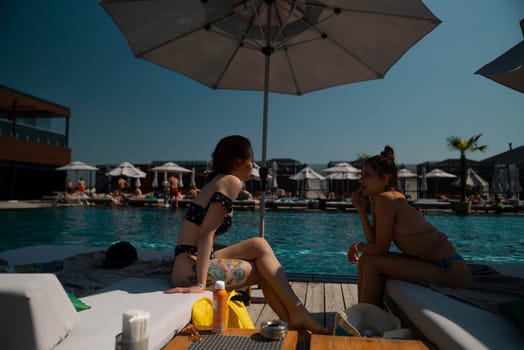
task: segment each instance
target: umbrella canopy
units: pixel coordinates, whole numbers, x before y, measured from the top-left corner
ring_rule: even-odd
[[[270,173],[271,177],[269,185],[271,186],[268,186],[272,189],[274,189],[278,188],[277,176],[278,166],[276,162],[277,161],[273,161],[271,166],[270,169]]]
[[[80,161],[74,161],[64,166],[58,168],[55,170],[63,171],[74,170],[78,171],[83,170],[89,171],[94,170],[99,170],[99,169],[93,166],[92,166]]]
[[[471,189],[471,188],[478,187],[484,187],[489,185],[489,183],[478,175],[472,168],[468,168],[466,174],[466,186]],[[461,178],[460,177],[451,184],[455,186],[460,186],[461,181],[460,183]]]
[[[426,178],[456,178],[457,176],[453,174],[449,173],[437,168],[434,169],[426,173]]]
[[[196,189],[197,188],[196,181],[196,174],[195,169],[193,166],[192,170],[190,182],[190,188]]]
[[[349,163],[345,162],[341,162],[336,164],[335,165],[335,166],[324,169],[322,169],[322,172],[333,173],[346,173],[359,174],[361,171],[353,166]]]
[[[508,87],[517,91],[524,93],[524,40],[519,43],[504,53],[475,72],[475,73],[483,76]],[[521,29],[524,36],[524,18],[520,22]]]
[[[154,172],[154,178],[152,184],[152,186],[153,188],[157,188],[158,186],[158,172]]]
[[[135,166],[128,162],[124,162],[120,164],[120,165],[106,173],[107,176],[124,176],[134,178],[142,178],[146,177],[146,173],[135,167]]]
[[[427,179],[426,168],[424,167],[423,166],[422,171],[421,178],[420,191],[425,192],[428,190]]]
[[[298,181],[303,180],[316,179],[320,180],[324,180],[326,178],[325,177],[319,174],[311,168],[310,167],[306,167],[302,169],[297,173],[289,177],[289,179]]]
[[[108,12],[126,38],[135,56],[148,60],[178,72],[215,89],[235,89],[264,91],[264,100],[262,138],[262,166],[266,166],[268,107],[269,91],[297,95],[333,86],[356,82],[383,78],[392,65],[411,47],[437,26],[440,22],[420,0],[403,0],[398,6],[389,0],[376,0],[371,3],[359,1],[317,1],[253,0],[175,1],[169,0],[147,1],[103,0],[99,3]],[[264,195],[262,190],[260,210],[260,234],[263,235]]]
[[[360,179],[360,175],[356,173],[344,172],[333,172],[335,173],[331,173],[325,176],[326,179],[333,180],[358,180]]]
[[[405,168],[403,168],[398,171],[397,176],[400,179],[406,179],[415,178],[419,177],[416,174]]]
[[[151,169],[153,171],[169,173],[191,173],[192,171],[183,167],[182,167],[177,164],[173,162],[168,162],[166,163],[165,163],[160,166],[155,167]]]

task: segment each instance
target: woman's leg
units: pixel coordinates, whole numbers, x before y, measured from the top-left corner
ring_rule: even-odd
[[[317,322],[305,308],[293,291],[282,268],[271,247],[265,239],[257,237],[249,239],[239,243],[222,249],[215,252],[216,258],[235,258],[245,260],[252,261],[256,269],[256,274],[251,274],[254,278],[250,282],[251,284],[258,283],[263,289],[264,294],[269,304],[277,314],[288,322],[291,329],[297,329],[304,328],[309,330],[314,333],[329,333],[329,330],[325,328]]]
[[[451,268],[448,270],[443,270],[437,265],[433,263],[401,254],[394,254],[384,255],[386,256],[374,255],[362,255],[359,265],[363,263],[362,268],[359,267],[359,275],[361,275],[361,280],[359,280],[361,291],[359,294],[359,302],[370,303],[382,307],[382,301],[384,290],[385,278],[392,278],[399,279],[411,282],[426,282],[448,287],[460,287],[464,288],[471,287],[473,282],[468,268],[463,260],[455,260],[451,262]]]

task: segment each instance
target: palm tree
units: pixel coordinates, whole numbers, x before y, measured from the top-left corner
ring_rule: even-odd
[[[472,153],[478,151],[482,152],[486,150],[487,145],[478,146],[478,139],[482,136],[482,132],[480,134],[472,136],[469,140],[465,140],[459,137],[454,136],[447,138],[448,147],[453,150],[458,150],[460,153],[460,177],[461,197],[461,201],[465,203],[466,191],[466,182],[467,162],[465,154],[468,152]]]

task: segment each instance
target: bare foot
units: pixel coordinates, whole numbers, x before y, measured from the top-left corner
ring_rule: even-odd
[[[293,315],[289,318],[288,325],[289,329],[296,330],[305,329],[309,331],[314,334],[324,334],[328,335],[333,334],[328,328],[324,327],[312,317],[312,316],[306,309],[302,307],[302,308],[297,315]]]

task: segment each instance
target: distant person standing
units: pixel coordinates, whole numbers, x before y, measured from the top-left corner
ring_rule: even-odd
[[[71,198],[75,192],[75,187],[74,189],[73,183],[71,179],[67,179],[66,182],[66,188],[65,192],[66,198]]]
[[[86,183],[83,177],[80,177],[80,178],[77,183],[77,191],[80,193],[85,193],[86,191]]]
[[[175,207],[178,208],[178,201],[180,193],[179,188],[179,182],[177,178],[173,175],[171,175],[169,179],[170,187],[170,200],[171,202],[175,201]]]

